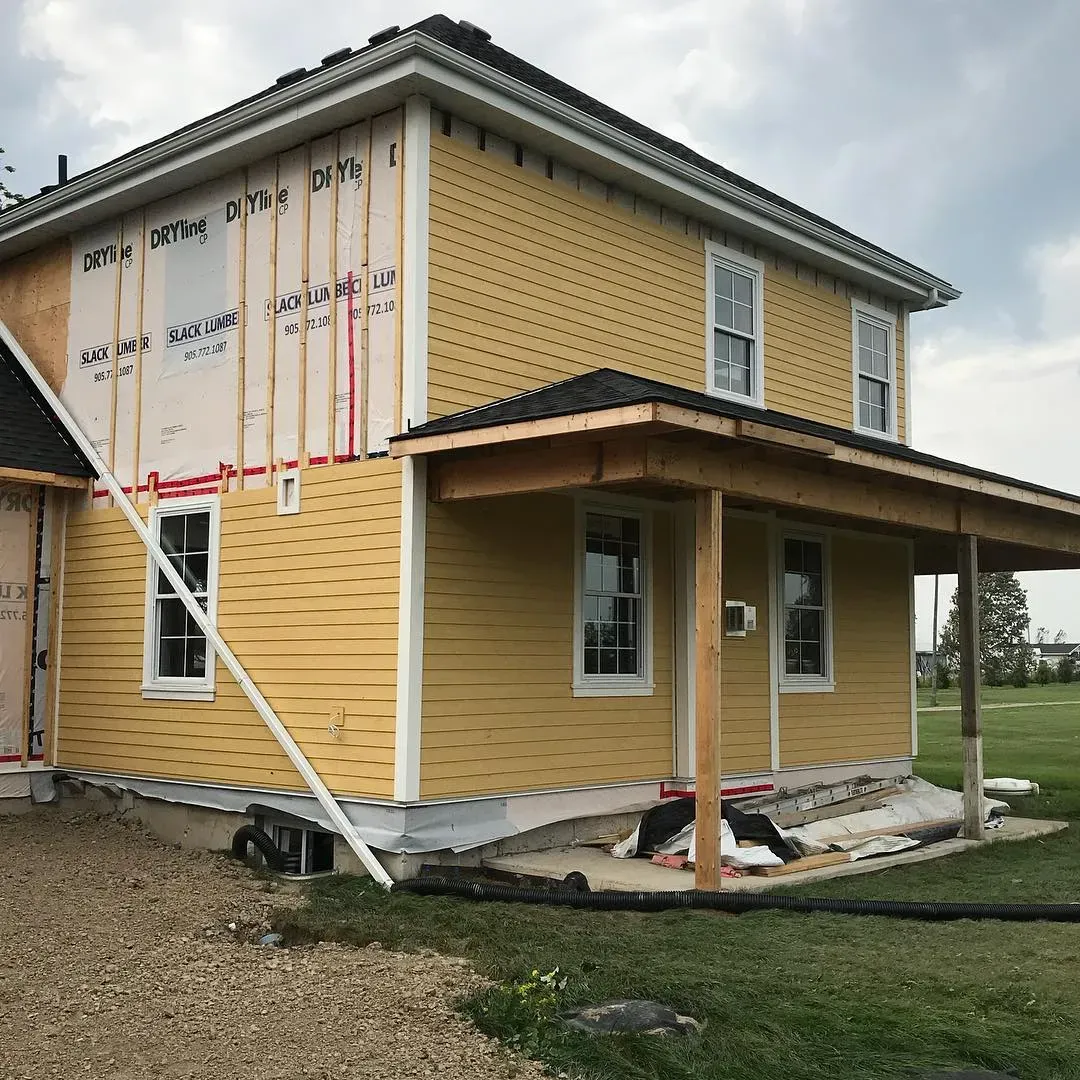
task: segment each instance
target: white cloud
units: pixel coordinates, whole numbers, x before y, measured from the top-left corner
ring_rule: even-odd
[[[1017,335],[1009,312],[1001,312],[997,326],[952,330],[916,344],[913,359],[917,436],[919,449],[1068,492],[1080,491],[1080,315],[1075,299],[1080,289],[1080,233],[1033,249],[1022,260],[1036,289],[1040,332],[1029,340]],[[1021,574],[1028,591],[1033,624],[1066,629],[1071,636],[1080,633],[1080,571]],[[922,582],[917,593],[919,644],[930,641],[930,584]],[[915,326],[934,315],[915,315]]]

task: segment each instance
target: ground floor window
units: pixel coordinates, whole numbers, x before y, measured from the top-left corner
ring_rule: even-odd
[[[605,507],[584,507],[579,516],[574,681],[575,691],[583,693],[643,692],[649,689],[650,665],[647,613],[647,517],[640,513]]]
[[[823,537],[787,534],[782,537],[779,592],[783,606],[781,624],[781,689],[819,690],[827,688],[832,683],[830,620],[828,578],[828,545]]]
[[[207,640],[164,575],[151,561],[148,568],[143,692],[155,696],[198,697],[212,695],[214,687],[214,655]],[[172,565],[213,621],[216,600],[219,547],[219,516],[217,500],[185,500],[152,510],[150,528]]]

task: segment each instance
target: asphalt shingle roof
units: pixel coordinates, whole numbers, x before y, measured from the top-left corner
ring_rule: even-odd
[[[422,424],[392,438],[391,443],[422,436],[446,434],[523,421],[529,421],[655,402],[688,408],[718,416],[747,420],[832,441],[839,445],[857,448],[991,482],[1013,485],[1030,492],[1044,494],[1080,503],[1080,495],[1055,490],[918,451],[908,446],[774,410],[762,409],[613,369],[603,368]]]
[[[29,380],[4,343],[0,339],[0,467],[52,473],[77,477],[88,477],[94,475],[87,462],[38,391]]]

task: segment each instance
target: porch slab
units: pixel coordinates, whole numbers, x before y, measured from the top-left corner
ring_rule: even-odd
[[[646,891],[688,890],[694,887],[694,873],[657,866],[646,859],[615,859],[601,849],[577,845],[485,859],[483,865],[499,871],[560,879],[573,871],[583,872],[593,890]],[[773,878],[752,876],[723,880],[723,888],[738,891],[759,891],[838,877],[869,873],[892,867],[935,859],[980,846],[980,841],[955,839],[892,855],[867,858],[855,862],[807,870]],[[1068,822],[1007,817],[1004,826],[987,834],[987,842],[1027,840],[1060,832],[1068,828]]]

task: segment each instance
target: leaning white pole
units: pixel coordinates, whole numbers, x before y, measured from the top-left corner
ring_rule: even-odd
[[[89,462],[147,549],[149,554],[241,689],[245,694],[341,834],[373,878],[388,889],[393,880],[364,841],[275,712],[205,613],[158,543],[153,538],[135,507],[111,471],[3,322],[0,320],[0,339],[10,350]]]

